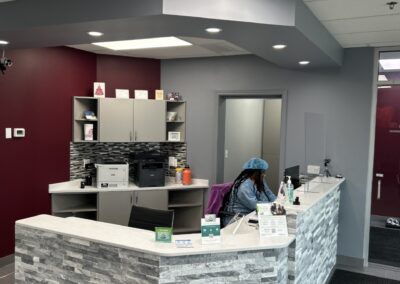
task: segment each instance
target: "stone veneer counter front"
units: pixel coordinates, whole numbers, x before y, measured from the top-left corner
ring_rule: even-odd
[[[200,234],[175,235],[174,239],[192,239],[193,248],[176,248],[174,244],[155,243],[153,232],[72,217],[62,218],[46,215],[41,215],[16,221],[15,283],[186,283],[324,283],[336,261],[337,217],[339,194],[339,185],[344,180],[330,180],[329,183],[319,184],[312,188],[313,193],[296,192],[305,203],[299,207],[288,206],[288,232],[296,234],[296,242],[293,236],[260,240],[257,230],[250,228],[243,233],[233,235],[229,233],[229,228],[222,230],[222,243],[214,245],[201,245]]]

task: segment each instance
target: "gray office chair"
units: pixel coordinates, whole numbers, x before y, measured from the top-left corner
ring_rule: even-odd
[[[160,210],[143,207],[136,206],[132,206],[132,208],[128,225],[130,227],[154,231],[156,227],[173,227],[174,215],[174,210]]]

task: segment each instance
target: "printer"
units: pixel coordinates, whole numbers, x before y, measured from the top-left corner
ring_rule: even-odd
[[[95,164],[97,175],[97,188],[101,189],[102,188],[114,188],[116,189],[124,187],[128,187],[129,181],[129,164],[124,162],[105,162],[107,163]]]
[[[130,163],[133,164],[133,170],[131,175],[135,184],[139,187],[160,187],[165,185],[165,171],[166,155],[156,151],[151,151],[147,152],[132,153],[130,156]]]

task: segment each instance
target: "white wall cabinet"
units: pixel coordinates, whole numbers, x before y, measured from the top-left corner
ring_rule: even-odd
[[[166,116],[166,105],[165,101],[147,100],[135,100],[134,103],[133,113],[134,129],[134,142],[159,142],[165,141],[166,123],[165,124]]]
[[[105,98],[79,97],[73,97],[73,134],[72,138],[73,142],[164,142],[168,140],[168,132],[180,132],[180,142],[185,142],[185,124],[186,106],[185,102],[172,102],[152,100],[144,100]],[[93,124],[93,141],[85,140],[84,135],[84,130],[85,124]],[[167,110],[178,113],[176,121],[167,121]],[[83,115],[85,111],[92,111],[97,118],[93,120],[88,120]]]
[[[116,224],[121,225],[128,226],[130,214],[133,203],[133,191],[119,191],[117,192],[98,192],[98,221]]]
[[[99,100],[99,115],[100,119],[99,124],[99,142],[132,142],[133,140],[134,123],[133,114],[133,106],[134,100],[124,99],[103,98]]]

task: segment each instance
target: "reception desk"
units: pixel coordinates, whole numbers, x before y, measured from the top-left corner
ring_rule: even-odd
[[[46,281],[53,283],[261,283],[324,283],[335,263],[340,185],[343,180],[330,179],[324,183],[310,184],[310,192],[296,192],[302,202],[301,206],[288,206],[288,220],[289,236],[272,238],[261,240],[257,229],[248,225],[245,221],[235,235],[232,234],[233,227],[227,227],[221,231],[222,244],[202,245],[200,234],[175,235],[172,240],[191,239],[193,244],[192,248],[177,248],[174,243],[155,243],[153,232],[90,220],[73,217],[63,218],[46,215],[41,215],[16,221],[15,274],[16,283],[26,283]]]

